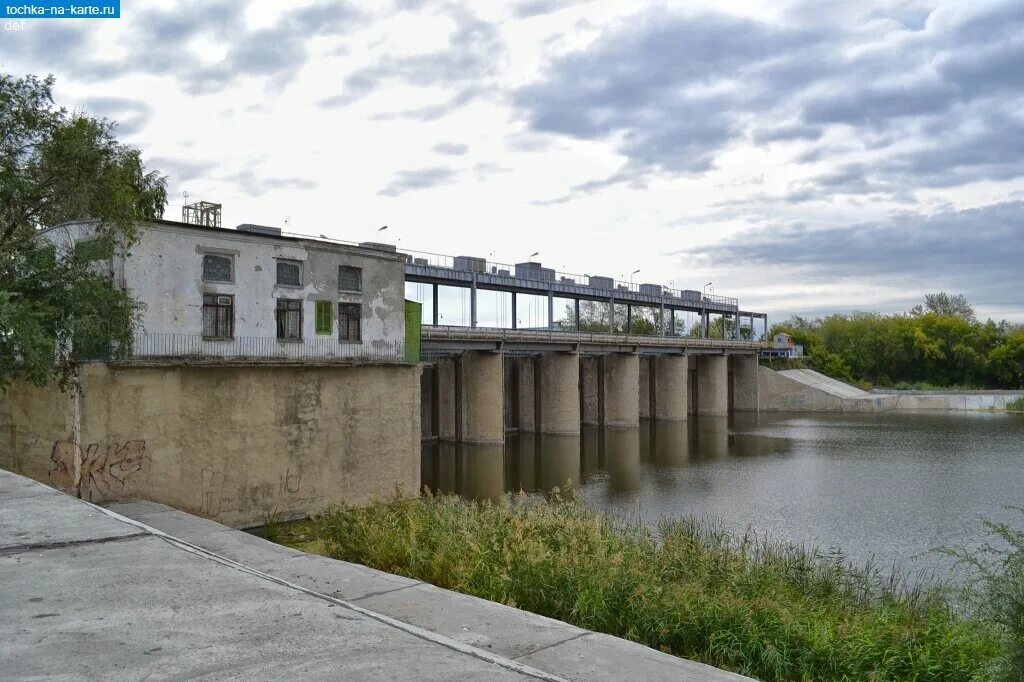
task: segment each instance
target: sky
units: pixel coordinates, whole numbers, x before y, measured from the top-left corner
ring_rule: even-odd
[[[0,69],[14,75],[53,73],[57,103],[119,121],[118,138],[142,150],[147,165],[168,175],[170,200],[165,217],[178,220],[184,198],[222,203],[225,226],[254,223],[353,241],[386,240],[405,250],[476,256],[508,264],[533,259],[561,271],[652,282],[736,297],[742,309],[768,312],[770,319],[855,311],[903,312],[929,292],[965,293],[982,316],[1024,323],[1024,3],[1019,0],[689,2],[536,0],[255,1],[217,0],[166,2],[123,0],[120,20],[29,20],[21,31],[0,30]]]

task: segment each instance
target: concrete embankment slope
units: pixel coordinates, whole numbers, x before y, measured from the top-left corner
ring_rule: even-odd
[[[628,641],[583,630],[561,622],[364,567],[299,552],[159,504],[133,501],[107,511],[15,474],[0,470],[0,679],[137,679],[144,678],[413,680],[618,679],[741,681],[747,678],[674,657]]]
[[[851,411],[872,412],[892,409],[896,401],[894,397],[870,393],[812,370],[804,369],[786,370],[777,372],[761,365],[758,376],[761,411]]]

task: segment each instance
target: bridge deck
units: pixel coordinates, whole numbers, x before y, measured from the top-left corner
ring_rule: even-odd
[[[672,337],[563,331],[532,330],[424,325],[420,336],[424,353],[439,353],[466,350],[500,350],[512,352],[532,352],[555,351],[590,353],[624,352],[647,354],[753,354],[770,345],[759,341],[686,337]]]

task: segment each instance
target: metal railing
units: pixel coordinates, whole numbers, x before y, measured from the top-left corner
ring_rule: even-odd
[[[760,349],[770,347],[770,342],[760,341],[679,336],[665,336],[602,332],[578,332],[574,330],[530,330],[480,327],[472,328],[457,326],[433,326],[423,325],[421,334],[422,340],[467,340],[523,342],[563,342],[615,345],[665,346],[699,348],[718,348],[723,347],[749,349]]]
[[[735,308],[738,304],[738,299],[724,296],[703,293],[695,290],[684,290],[655,285],[655,290],[649,284],[629,282],[586,274],[569,273],[547,268],[520,268],[517,275],[517,265],[482,259],[483,263],[483,270],[458,270],[467,272],[473,271],[495,277],[507,277],[511,279],[523,279],[535,282],[582,286],[614,294],[626,293],[655,296],[697,303],[705,302]],[[456,257],[443,254],[405,249],[400,252],[406,255],[408,264],[456,270]]]
[[[278,361],[311,362],[405,362],[405,345],[403,341],[387,341],[383,340],[354,343],[339,341],[336,337],[308,338],[297,340],[285,340],[272,337],[236,337],[228,339],[213,339],[199,335],[179,334],[135,334],[132,349],[125,351],[102,344],[82,342],[75,345],[74,358],[80,362],[139,361],[165,361],[185,359],[193,361],[219,361],[228,360],[241,362]]]

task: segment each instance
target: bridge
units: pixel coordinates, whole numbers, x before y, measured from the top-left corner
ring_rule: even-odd
[[[633,333],[635,308],[655,310],[657,336],[677,336],[676,312],[686,312],[699,314],[702,337],[708,338],[711,315],[723,317],[722,327],[733,339],[740,340],[743,319],[748,320],[747,337],[754,338],[754,320],[761,320],[767,332],[767,314],[740,309],[737,299],[694,290],[681,290],[659,284],[624,282],[610,277],[560,272],[534,261],[508,264],[470,256],[453,256],[402,249],[407,257],[405,276],[407,283],[430,285],[431,293],[429,301],[422,301],[431,313],[425,321],[435,327],[440,325],[440,287],[453,287],[468,291],[470,308],[468,328],[477,328],[479,318],[479,290],[493,291],[508,295],[511,309],[511,330],[519,327],[517,303],[520,296],[543,297],[547,302],[546,329],[582,332],[581,300],[607,304],[607,330],[613,334],[621,327],[627,335]],[[568,323],[555,321],[555,300],[567,301],[572,311]],[[364,243],[360,246],[394,249],[391,245]],[[615,319],[621,313],[624,319]]]

